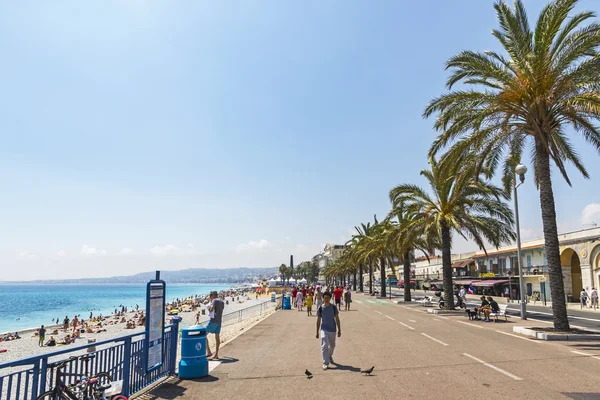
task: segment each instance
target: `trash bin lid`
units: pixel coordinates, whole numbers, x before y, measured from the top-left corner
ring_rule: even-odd
[[[204,326],[200,325],[193,325],[195,326],[191,326],[185,327],[181,329],[182,335],[182,337],[189,337],[191,338],[197,336],[205,336],[206,334],[206,329]]]

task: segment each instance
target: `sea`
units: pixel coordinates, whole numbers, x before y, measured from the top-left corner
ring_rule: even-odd
[[[132,311],[137,304],[141,309],[145,308],[146,284],[48,284],[44,285],[18,284],[2,284],[0,288],[0,333],[20,331],[28,329],[37,328],[41,325],[53,325],[52,319],[62,321],[66,315],[71,319],[80,313],[82,319],[87,320],[91,310],[94,316],[101,315],[109,315],[122,305]],[[166,302],[170,301],[208,293],[213,290],[219,291],[229,289],[232,285],[220,284],[171,284],[167,282],[166,295]]]

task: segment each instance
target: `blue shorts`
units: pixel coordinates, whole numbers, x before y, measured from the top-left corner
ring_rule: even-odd
[[[206,327],[207,334],[208,333],[220,334],[221,328],[221,324],[218,324],[211,322],[210,321]]]

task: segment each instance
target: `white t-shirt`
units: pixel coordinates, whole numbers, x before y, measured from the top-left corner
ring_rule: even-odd
[[[590,297],[593,298],[598,298],[598,293],[596,289],[592,289],[592,291],[590,293]]]

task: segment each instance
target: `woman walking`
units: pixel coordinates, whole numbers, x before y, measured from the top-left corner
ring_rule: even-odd
[[[304,300],[303,295],[301,291],[298,291],[296,298],[298,311],[303,311]]]
[[[351,296],[351,291],[349,286],[344,294],[345,311],[350,311]]]
[[[313,297],[313,293],[312,290],[307,293],[306,302],[307,312],[307,316],[311,316],[312,314]]]

